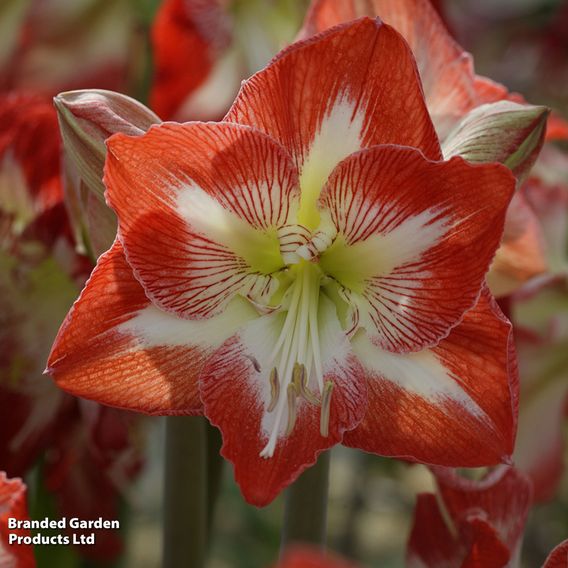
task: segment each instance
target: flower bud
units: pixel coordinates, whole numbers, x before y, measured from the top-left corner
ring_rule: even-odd
[[[82,90],[62,93],[54,98],[54,103],[57,110],[63,142],[65,163],[66,195],[67,204],[73,221],[77,241],[83,245],[83,252],[89,251],[95,258],[110,246],[116,233],[116,219],[114,213],[104,203],[104,186],[102,181],[106,150],[105,141],[112,135],[119,132],[129,135],[141,135],[152,125],[160,122],[159,118],[149,109],[134,99],[115,92],[99,90]]]
[[[80,90],[61,93],[54,98],[54,103],[58,113],[65,153],[75,166],[81,179],[86,183],[89,189],[103,196],[104,188],[102,181],[104,161],[106,153],[105,140],[114,134],[119,132],[130,135],[141,135],[153,124],[159,123],[160,119],[149,109],[137,101],[125,95],[109,91],[97,90]]]
[[[542,106],[523,105],[507,101],[500,101],[496,103],[483,105],[474,109],[464,117],[460,123],[449,135],[443,145],[443,153],[445,160],[458,155],[473,163],[499,162],[510,168],[519,184],[523,181],[533,165],[543,144],[549,110]]]

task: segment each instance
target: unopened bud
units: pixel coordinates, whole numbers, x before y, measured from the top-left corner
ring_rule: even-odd
[[[66,177],[66,188],[67,200],[75,230],[77,240],[83,253],[89,251],[95,258],[112,244],[116,230],[116,219],[114,214],[106,205],[104,199],[103,171],[106,154],[105,141],[114,134],[141,135],[160,120],[152,111],[137,101],[125,95],[109,91],[99,90],[82,90],[61,93],[53,99],[58,115],[63,142]]]
[[[460,156],[473,163],[499,162],[511,169],[519,184],[524,180],[537,158],[544,140],[549,109],[542,106],[523,105],[507,101],[500,101],[496,103],[483,105],[472,110],[449,135],[443,145],[443,153],[445,160],[455,156]]]
[[[102,182],[104,162],[106,153],[105,140],[115,133],[122,133],[130,135],[140,135],[147,131],[152,124],[160,123],[160,119],[149,109],[137,101],[125,95],[109,91],[99,90],[81,90],[61,93],[54,98],[54,103],[57,110],[66,155],[73,163],[79,175],[89,188],[102,196],[104,192],[104,187]]]

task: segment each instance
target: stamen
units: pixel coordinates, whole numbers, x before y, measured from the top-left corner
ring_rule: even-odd
[[[308,389],[308,376],[305,365],[296,363],[293,370],[293,382],[296,388],[300,395],[304,397],[307,401],[315,405],[320,405],[320,400]]]
[[[261,371],[261,367],[258,361],[254,356],[249,355],[245,356],[250,360],[256,372],[260,373]]]
[[[320,418],[320,433],[323,437],[327,437],[329,433],[330,408],[331,404],[331,398],[334,387],[334,383],[328,379],[325,383],[322,398],[322,404]]]
[[[296,419],[296,405],[298,393],[296,386],[292,383],[290,383],[287,388],[288,415],[288,419],[286,431],[286,435],[289,435],[292,431],[294,427]]]
[[[327,394],[327,409],[323,409],[325,416],[320,421],[321,431],[327,434],[329,419],[331,389],[334,385],[324,387],[318,327],[319,298],[321,274],[317,267],[302,260],[289,274],[294,278],[286,295],[287,301],[283,301],[282,306],[287,312],[278,337],[267,360],[261,367],[271,369],[269,374],[270,392],[270,401],[266,412],[273,413],[269,421],[270,429],[267,443],[260,453],[260,457],[269,458],[273,456],[279,437],[283,434],[287,436],[293,431],[297,418],[298,400],[300,396],[311,404],[321,406],[320,393]],[[311,376],[317,385],[313,391],[308,387],[312,382]],[[287,412],[287,422],[284,433],[282,428]]]
[[[271,391],[271,398],[269,406],[267,410],[268,412],[272,412],[275,408],[277,404],[279,398],[280,392],[280,385],[277,368],[273,368],[270,373],[269,378],[270,385]]]

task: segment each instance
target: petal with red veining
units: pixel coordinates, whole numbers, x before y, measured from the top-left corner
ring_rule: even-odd
[[[454,122],[476,105],[475,77],[471,55],[463,50],[450,35],[441,19],[428,0],[341,0],[321,0],[314,2],[304,24],[301,36],[305,37],[322,31],[330,27],[361,16],[375,16],[392,26],[404,37],[413,52],[424,88],[424,92],[429,111],[438,132],[442,138],[446,135]]]
[[[279,145],[263,134],[248,127],[225,123],[188,123],[183,125],[168,123],[151,128],[147,134],[137,137],[117,135],[109,140],[105,179],[108,189],[107,196],[119,219],[119,236],[130,264],[149,297],[161,308],[184,318],[201,319],[219,313],[236,294],[245,295],[272,291],[276,283],[269,274],[283,267],[276,230],[286,224],[297,195],[297,173],[288,155]]]
[[[427,463],[458,467],[474,467],[492,464],[508,459],[512,452],[515,435],[518,398],[518,382],[515,357],[512,346],[511,324],[505,319],[488,293],[484,292],[475,308],[466,313],[461,323],[435,347],[414,353],[398,354],[381,351],[362,334],[355,337],[352,345],[368,376],[368,411],[358,427],[345,435],[344,443],[373,453]]]
[[[328,410],[329,421],[327,437],[321,431],[323,404],[315,404],[300,396],[294,402],[295,423],[291,431],[287,433],[291,412],[286,390],[291,378],[285,367],[280,366],[278,404],[269,412],[274,392],[271,388],[270,375],[272,368],[279,365],[271,354],[282,330],[283,314],[272,314],[255,320],[226,342],[210,359],[203,373],[200,383],[205,412],[211,423],[219,427],[223,435],[222,455],[234,464],[236,479],[247,501],[258,506],[266,505],[305,469],[313,464],[322,451],[340,442],[345,431],[354,428],[364,413],[366,397],[365,377],[361,367],[352,353],[347,339],[339,325],[333,304],[322,297],[319,317],[321,356],[324,382],[334,384]],[[315,375],[311,372],[308,387],[314,395],[320,396]]]
[[[501,238],[507,206],[514,190],[514,180],[509,171],[497,164],[472,166],[460,158],[444,162],[430,162],[414,149],[389,146],[376,146],[346,159],[336,168],[322,192],[320,205],[330,213],[338,235],[332,246],[322,254],[320,262],[325,271],[352,293],[360,311],[361,323],[379,346],[390,351],[412,351],[437,344],[476,302],[486,272]]]
[[[303,202],[315,203],[322,187],[334,167],[351,153],[376,144],[399,144],[418,148],[430,159],[440,158],[439,144],[427,111],[413,57],[402,37],[393,29],[377,20],[365,18],[335,28],[315,37],[294,44],[279,54],[268,67],[255,75],[244,84],[225,120],[251,125],[263,131],[281,143],[292,154],[299,169]]]
[[[126,261],[120,242],[116,241],[110,251],[101,257],[85,288],[64,322],[56,339],[49,358],[47,372],[53,376],[58,386],[75,395],[96,400],[101,403],[151,414],[201,414],[202,407],[198,392],[197,380],[207,358],[216,348],[254,313],[243,301],[237,300],[229,305],[223,315],[201,322],[183,320],[160,310],[150,302]]]

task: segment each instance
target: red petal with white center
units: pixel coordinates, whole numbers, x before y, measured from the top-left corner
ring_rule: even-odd
[[[431,494],[419,494],[417,498],[417,502],[414,514],[414,521],[409,540],[407,554],[406,565],[411,568],[504,568],[510,559],[510,552],[500,539],[496,531],[490,524],[479,518],[465,520],[457,526],[449,526],[440,508],[436,496]]]
[[[288,408],[286,404],[286,384],[282,383],[280,395],[284,404],[280,415],[278,405],[270,413],[271,392],[269,376],[274,364],[271,354],[282,328],[282,314],[277,313],[257,319],[225,343],[210,359],[200,381],[202,399],[206,415],[212,424],[220,428],[223,436],[222,455],[234,464],[236,480],[245,498],[249,503],[259,506],[267,505],[308,467],[314,464],[319,454],[342,440],[345,431],[354,428],[361,419],[366,407],[365,377],[362,368],[351,352],[348,341],[341,329],[331,302],[322,299],[324,306],[320,314],[320,339],[323,380],[334,384],[329,411],[329,428],[327,437],[320,434],[322,405],[316,405],[301,397],[297,399],[295,426],[287,436]],[[278,435],[272,457],[261,457],[275,431]],[[309,386],[312,393],[317,393],[317,384],[311,372]],[[280,374],[280,381],[285,380],[285,374]]]
[[[105,404],[151,414],[201,414],[201,403],[198,392],[197,380],[208,355],[237,328],[248,312],[246,306],[231,306],[223,316],[209,320],[204,324],[183,320],[159,310],[150,302],[126,261],[121,244],[117,240],[110,251],[101,257],[85,288],[61,327],[49,357],[47,372],[53,376],[58,386],[74,395],[92,399]]]
[[[565,568],[568,564],[568,540],[565,540],[560,544],[556,547],[553,550],[547,558],[542,568]]]
[[[515,193],[507,212],[503,237],[487,276],[487,281],[491,291],[496,297],[504,296],[513,292],[530,279],[545,272],[547,268],[544,237],[539,221],[521,193]]]
[[[397,354],[379,350],[363,335],[355,336],[352,345],[368,376],[368,409],[364,419],[355,430],[345,434],[344,444],[377,454],[426,463],[458,467],[475,467],[507,461],[513,449],[518,401],[518,382],[515,357],[512,345],[511,324],[505,319],[488,293],[484,292],[475,308],[466,313],[461,323],[435,347],[415,353]]]
[[[5,568],[34,568],[36,564],[34,559],[33,546],[29,545],[8,543],[10,535],[16,535],[22,537],[31,535],[29,530],[8,528],[8,519],[15,519],[23,521],[29,520],[26,501],[27,488],[20,478],[8,479],[4,472],[0,470],[0,567]]]
[[[152,31],[152,39],[154,54],[155,75],[150,96],[151,106],[163,119],[171,119],[177,116],[187,98],[206,82],[221,52],[227,47],[231,40],[227,19],[219,2],[215,0],[167,0],[162,3],[154,21]],[[222,112],[218,115],[208,118],[221,118]]]
[[[474,86],[475,78],[472,59],[451,37],[441,19],[428,0],[334,0],[320,0],[313,3],[301,33],[302,38],[320,32],[330,27],[361,16],[376,16],[396,29],[405,39],[413,52],[422,81],[426,102],[437,131],[442,138],[448,133],[452,125],[463,115],[478,104]]]
[[[430,162],[414,149],[389,146],[378,146],[360,152],[346,159],[336,168],[322,192],[320,204],[329,210],[340,238],[320,258],[325,271],[357,295],[363,325],[381,348],[396,352],[416,350],[434,345],[458,323],[465,312],[475,304],[486,273],[502,235],[506,210],[515,188],[514,178],[506,168],[498,164],[472,165],[458,157],[446,162]]]
[[[278,55],[268,67],[255,75],[244,84],[225,120],[251,125],[265,132],[278,141],[292,153],[300,172],[302,189],[317,195],[334,167],[349,154],[372,145],[390,143],[417,147],[431,159],[440,158],[439,144],[426,108],[412,54],[399,34],[379,21],[366,18],[330,30],[314,38],[295,43]]]
[[[262,281],[269,290],[271,286],[270,273],[284,266],[278,250],[277,229],[286,224],[297,190],[297,173],[289,157],[281,147],[264,135],[248,127],[225,123],[190,123],[181,125],[170,123],[151,128],[147,134],[137,137],[115,135],[109,140],[105,177],[108,201],[117,213],[119,220],[119,235],[129,262],[149,297],[160,307],[181,317],[196,319],[208,317],[222,310],[236,293],[247,294]]]

